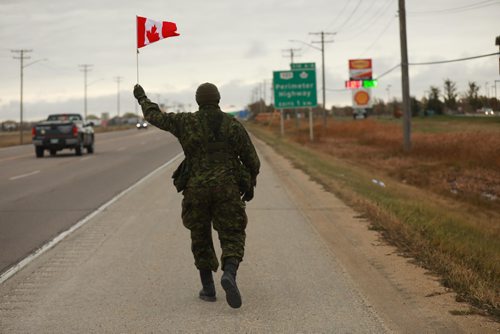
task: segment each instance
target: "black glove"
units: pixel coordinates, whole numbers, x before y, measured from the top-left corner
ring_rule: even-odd
[[[244,193],[242,199],[243,201],[248,202],[252,200],[254,196],[254,188],[252,187]]]
[[[133,93],[135,98],[137,99],[140,104],[142,100],[147,98],[147,97],[143,88],[138,84],[137,83],[134,87]]]

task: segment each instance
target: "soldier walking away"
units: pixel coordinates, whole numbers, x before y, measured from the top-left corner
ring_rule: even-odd
[[[212,273],[217,271],[219,264],[213,245],[211,227],[217,231],[222,250],[221,260],[223,272],[221,284],[225,291],[228,304],[234,308],[239,308],[242,303],[241,296],[236,283],[236,274],[244,253],[247,219],[244,204],[253,198],[260,163],[254,147],[245,129],[237,120],[221,111],[219,106],[220,94],[216,86],[210,83],[204,83],[196,90],[196,100],[200,109],[193,113],[162,113],[157,105],[148,99],[143,88],[139,85],[134,86],[134,95],[141,106],[145,119],[154,126],[169,132],[177,137],[184,151],[185,158],[172,176],[177,191],[183,193],[182,210],[183,225],[190,230],[192,243],[191,247],[195,261],[195,266],[199,270],[202,286],[199,296],[204,301],[216,301],[216,293]]]

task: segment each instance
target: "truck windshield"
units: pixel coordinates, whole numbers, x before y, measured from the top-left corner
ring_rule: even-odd
[[[77,114],[58,114],[54,115],[50,115],[47,120],[50,121],[82,121],[82,119],[81,115]]]

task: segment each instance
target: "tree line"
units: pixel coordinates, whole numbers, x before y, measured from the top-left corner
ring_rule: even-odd
[[[474,81],[469,81],[465,91],[459,93],[456,82],[448,78],[443,80],[443,84],[442,88],[433,85],[432,84],[421,99],[411,96],[411,108],[412,116],[419,116],[451,114],[464,114],[475,113],[479,111],[483,108],[490,108],[497,111],[500,110],[500,101],[495,97],[480,95],[480,86]],[[401,100],[394,98],[387,102],[375,97],[374,102],[369,114],[376,115],[393,115],[396,117],[402,117],[402,105]],[[272,104],[266,105],[262,99],[249,103],[248,107],[252,115],[256,115],[261,113],[274,112],[274,107]],[[348,106],[338,107],[337,105],[326,111],[331,115],[344,116],[351,116],[353,112],[352,107]],[[285,110],[285,114],[294,117],[296,114],[305,116],[306,110]],[[322,105],[318,105],[314,111],[323,111]]]

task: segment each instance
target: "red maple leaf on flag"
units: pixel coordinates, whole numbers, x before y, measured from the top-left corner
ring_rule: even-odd
[[[151,28],[151,30],[146,31],[146,35],[149,41],[149,43],[152,43],[157,41],[160,40],[159,34],[157,31],[156,25]]]
[[[144,17],[136,16],[137,34],[137,48],[140,48],[165,38],[179,36],[179,33],[177,33],[177,27],[175,23],[166,21],[155,21]]]

